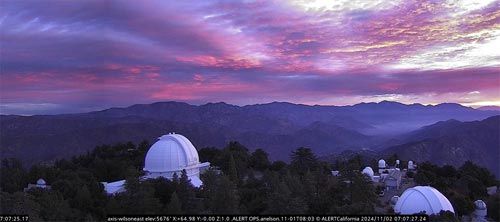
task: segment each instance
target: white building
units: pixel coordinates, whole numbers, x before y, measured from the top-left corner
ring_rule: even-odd
[[[413,161],[410,160],[408,163],[408,170],[415,170],[415,166]]]
[[[340,171],[336,170],[335,171],[331,171],[333,177],[334,176],[336,177],[340,175]]]
[[[481,221],[480,220],[485,218],[487,214],[487,207],[484,201],[480,200],[476,200],[474,203],[475,207],[475,211],[473,212],[473,216],[475,217],[477,221]]]
[[[403,192],[403,194],[398,199],[396,204],[394,208],[395,213],[409,215],[418,213],[423,212],[428,215],[435,214],[439,214],[441,210],[446,211],[450,211],[455,213],[453,207],[448,199],[440,192],[434,188],[429,186],[417,186],[415,187],[409,188]]]
[[[393,208],[396,204],[399,198],[400,197],[396,195],[394,196],[390,199],[390,203]]]
[[[152,178],[163,177],[168,179],[172,179],[174,174],[181,175],[182,170],[186,170],[188,176],[194,186],[198,187],[202,185],[202,182],[199,178],[200,168],[205,169],[211,164],[207,162],[200,164],[199,159],[198,152],[189,140],[185,137],[181,135],[172,133],[172,134],[163,135],[159,139],[149,150],[145,158],[145,166],[143,169],[146,173],[146,178]]]
[[[491,186],[486,188],[487,190],[488,195],[495,195],[498,191],[498,187],[496,186]]]
[[[378,161],[379,174],[382,174],[386,169],[386,164],[385,160],[381,159]]]
[[[199,187],[203,184],[199,177],[200,172],[211,166],[209,162],[200,163],[198,153],[196,149],[188,139],[180,134],[171,133],[166,135],[161,136],[157,142],[151,146],[146,155],[145,160],[145,165],[143,169],[146,174],[142,179],[152,179],[160,177],[168,179],[172,179],[175,173],[179,178],[183,169],[185,170],[193,186]],[[112,194],[125,191],[124,186],[125,180],[121,180],[109,183],[102,182],[108,194]]]
[[[104,186],[104,190],[105,190],[107,194],[114,194],[122,192],[126,191],[125,190],[125,180],[121,180],[117,181],[108,183],[106,182],[101,182]]]
[[[29,185],[25,188],[24,189],[25,192],[31,189],[36,188],[47,189],[51,189],[51,186],[46,184],[46,181],[43,179],[41,178],[37,180],[36,184],[27,184]]]
[[[364,174],[368,176],[369,176],[370,180],[373,182],[379,182],[380,178],[379,176],[375,176],[373,169],[370,167],[369,166],[365,167],[362,171],[362,174]]]
[[[402,180],[402,175],[401,171],[397,168],[395,169],[390,169],[389,173],[385,178],[384,176],[384,180],[387,190],[393,189],[393,190],[397,189],[398,190],[400,188]]]
[[[370,178],[373,178],[374,174],[374,172],[372,168],[368,166],[366,167],[362,170],[362,174],[368,175]]]

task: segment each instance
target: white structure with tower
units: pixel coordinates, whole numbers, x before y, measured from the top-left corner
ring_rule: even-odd
[[[175,174],[180,177],[182,171],[185,170],[193,186],[199,187],[204,183],[199,179],[200,172],[202,172],[210,166],[210,162],[200,163],[198,153],[196,149],[188,139],[182,135],[173,133],[169,133],[158,138],[159,140],[151,146],[146,155],[144,169],[145,175],[142,179],[154,179],[160,177],[171,180]],[[102,182],[105,187],[105,191],[110,194],[126,191],[124,186],[125,180],[121,180],[109,183],[105,182]]]

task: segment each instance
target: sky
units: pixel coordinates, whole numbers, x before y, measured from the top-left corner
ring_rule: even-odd
[[[282,101],[314,105],[346,105],[364,102],[395,101],[408,104],[416,103],[431,104],[451,102],[474,107],[500,104],[500,0],[389,0],[346,0],[324,1],[312,0],[270,1],[266,0],[218,1],[65,1],[16,1],[2,0],[0,6],[0,113],[5,114],[51,114],[89,111],[162,101],[179,101],[195,104],[224,101],[231,104],[242,105]]]

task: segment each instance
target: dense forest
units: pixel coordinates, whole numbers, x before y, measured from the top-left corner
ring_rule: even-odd
[[[211,147],[199,149],[200,162],[209,161],[213,167],[200,176],[204,184],[201,188],[193,187],[184,171],[172,180],[158,179],[140,180],[145,155],[150,146],[146,141],[136,145],[132,143],[98,146],[92,152],[67,160],[63,159],[51,164],[37,164],[26,170],[17,159],[4,159],[1,164],[1,214],[28,214],[31,221],[104,221],[107,215],[146,214],[249,214],[253,215],[264,214],[333,214],[337,215],[360,214],[376,214],[375,208],[382,205],[377,197],[377,187],[359,171],[365,166],[373,164],[375,160],[367,162],[358,155],[346,161],[329,164],[318,160],[311,149],[301,147],[291,152],[291,160],[289,164],[282,161],[269,161],[267,153],[260,149],[251,152],[245,147],[237,142],[232,142],[222,149]],[[439,167],[427,162],[419,165],[418,173],[411,175],[417,184],[434,186],[451,200],[457,214],[444,213],[430,217],[436,219],[450,221],[458,221],[458,216],[470,214],[474,210],[473,201],[481,198],[487,203],[489,217],[499,221],[499,196],[487,196],[486,186],[498,185],[498,181],[485,169],[467,161],[459,170],[451,166]],[[112,196],[106,194],[100,181],[111,182],[126,178],[126,191]],[[33,183],[40,178],[44,179],[52,186],[50,190],[36,188],[23,192],[28,183]],[[340,170],[340,176],[336,177],[331,174],[331,169]],[[392,213],[391,207],[383,213]]]

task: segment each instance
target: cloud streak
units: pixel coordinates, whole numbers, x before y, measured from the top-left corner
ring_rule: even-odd
[[[2,113],[51,113],[80,111],[164,100],[177,100],[195,103],[224,101],[242,105],[259,102],[284,101],[312,104],[329,104],[340,105],[389,99],[407,103],[426,103],[457,102],[465,104],[500,104],[500,50],[500,4],[496,1],[481,1],[465,4],[461,1],[382,1],[366,3],[351,1],[212,1],[208,2],[184,1],[178,3],[155,1],[138,4],[132,1],[4,1],[0,11],[1,55],[0,97],[2,102]]]

